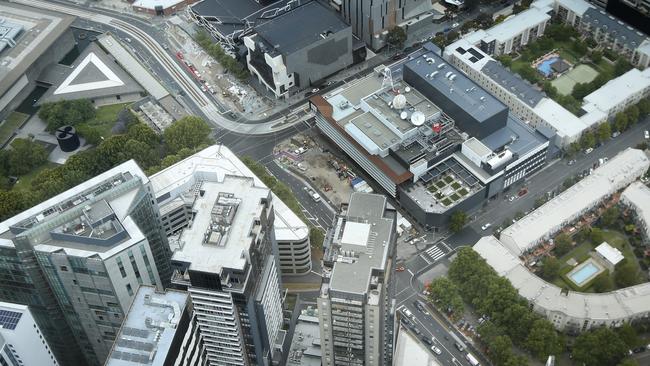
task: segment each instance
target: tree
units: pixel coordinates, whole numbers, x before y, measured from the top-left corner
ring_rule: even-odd
[[[27,139],[15,138],[11,144],[11,150],[9,150],[7,163],[8,169],[8,174],[18,176],[23,175],[29,172],[33,169],[43,164],[47,161],[48,154],[44,147],[38,143]]]
[[[614,73],[615,77],[616,77],[620,76],[628,71],[632,68],[632,66],[628,61],[623,58],[619,58],[615,63],[614,68]]]
[[[145,144],[152,148],[157,148],[160,144],[160,139],[158,135],[150,127],[143,123],[136,123],[131,125],[128,129],[127,136],[131,139],[136,140]]]
[[[468,221],[468,217],[467,217],[466,213],[465,213],[461,211],[455,211],[451,214],[450,219],[449,228],[452,232],[456,233],[460,231],[461,231]]]
[[[616,366],[639,366],[639,364],[635,359],[627,358],[625,359]]]
[[[595,63],[599,63],[602,59],[602,52],[598,51],[592,51],[590,57],[591,55],[591,60]]]
[[[539,80],[539,73],[534,69],[528,65],[524,65],[519,71],[520,76],[526,80],[533,84],[536,84]]]
[[[553,327],[551,323],[543,319],[538,319],[533,323],[525,343],[527,349],[536,357],[541,360],[545,360],[550,355],[559,355],[563,348],[563,341]]]
[[[431,282],[429,286],[430,295],[429,296],[430,301],[437,305],[442,310],[446,312],[449,310],[452,314],[462,314],[464,308],[464,304],[456,286],[452,281],[445,277],[438,277]]]
[[[628,323],[626,323],[616,330],[616,332],[621,340],[623,340],[629,349],[632,349],[642,345],[643,342],[638,335],[636,330]]]
[[[570,237],[570,236],[565,233],[562,233],[557,236],[556,236],[554,240],[555,246],[555,254],[559,257],[560,257],[567,253],[571,250],[572,246],[572,241]]]
[[[617,267],[614,274],[616,284],[620,287],[627,287],[635,285],[637,283],[639,275],[638,270],[632,261],[628,261],[623,264]]]
[[[650,100],[649,98],[645,98],[640,100],[637,104],[639,111],[641,117],[645,117],[646,115],[650,114]]]
[[[497,57],[497,60],[501,62],[502,65],[506,67],[510,67],[512,64],[512,57],[508,55],[502,55]]]
[[[598,140],[602,141],[606,141],[610,138],[612,133],[610,124],[608,122],[604,122],[598,127],[597,134]]]
[[[583,149],[593,148],[594,147],[596,142],[595,137],[593,131],[589,130],[590,131],[585,132],[580,139],[580,144]]]
[[[560,269],[561,265],[557,258],[553,257],[546,257],[542,260],[541,273],[541,277],[549,281],[553,280],[558,274]]]
[[[604,234],[602,230],[598,228],[592,228],[590,232],[590,241],[591,241],[593,245],[600,245],[604,240]]]
[[[404,44],[407,39],[407,35],[404,29],[398,26],[395,26],[389,30],[387,36],[386,41],[390,46],[396,47],[400,49],[404,47]]]
[[[457,31],[453,30],[450,30],[446,35],[447,42],[450,43],[454,41],[459,37],[459,33]]]
[[[64,125],[70,125],[74,126],[80,123],[88,121],[95,117],[96,111],[92,103],[88,99],[70,100],[66,100],[43,104],[40,109],[38,114],[41,119],[47,123],[47,130],[52,131]]]
[[[620,112],[616,114],[615,118],[614,127],[615,127],[617,131],[622,132],[627,128],[628,124],[628,115],[622,112]]]
[[[577,364],[594,365],[615,365],[619,362],[626,356],[628,348],[626,344],[618,336],[613,330],[605,327],[601,327],[581,334],[576,338],[573,349],[574,361]]]
[[[625,112],[627,114],[628,120],[628,124],[632,125],[638,122],[640,116],[640,112],[638,107],[635,105],[630,106]]]
[[[324,235],[323,231],[317,228],[313,227],[309,229],[310,245],[315,248],[322,249],[323,247],[323,243],[325,235]]]
[[[103,140],[101,134],[98,129],[88,125],[81,125],[77,127],[77,131],[81,137],[85,139],[86,143],[92,145],[96,146],[100,144]]]
[[[609,227],[613,226],[616,221],[619,217],[620,216],[620,212],[618,208],[615,206],[613,206],[605,210],[601,216],[601,220],[603,225],[607,227]]]
[[[597,277],[594,281],[593,284],[594,290],[599,293],[609,292],[610,291],[614,288],[614,284],[608,272],[605,272]]]
[[[183,148],[195,149],[200,145],[208,141],[208,137],[210,133],[210,128],[205,121],[198,117],[194,116],[188,116],[182,118],[173,124],[164,131],[164,139],[167,146],[173,154]]]
[[[512,347],[513,347],[511,339],[507,336],[502,335],[494,338],[494,340],[489,344],[489,348],[491,355],[492,360],[497,364],[501,365],[508,361],[512,356]]]

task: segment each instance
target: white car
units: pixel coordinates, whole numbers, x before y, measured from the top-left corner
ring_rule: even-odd
[[[439,355],[443,352],[440,350],[441,349],[435,346],[432,346],[431,349],[435,354]]]
[[[459,27],[459,23],[453,23],[452,25],[452,29],[455,28]]]
[[[484,224],[481,228],[483,231],[487,230],[490,226],[491,228],[491,223],[488,223]]]
[[[645,129],[644,134],[645,139],[650,139],[650,133],[647,129],[646,131]]]

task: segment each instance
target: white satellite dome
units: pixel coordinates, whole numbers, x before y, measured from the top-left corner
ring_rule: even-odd
[[[418,111],[415,111],[411,116],[411,123],[416,126],[420,126],[424,124],[425,120],[425,116],[422,112]]]
[[[408,86],[405,87],[405,92],[407,93],[411,91],[411,88]]]
[[[393,108],[398,109],[403,109],[406,105],[406,97],[402,94],[397,94],[393,99],[392,104]]]
[[[407,119],[408,115],[409,114],[405,111],[402,111],[400,114],[400,118],[403,120]]]

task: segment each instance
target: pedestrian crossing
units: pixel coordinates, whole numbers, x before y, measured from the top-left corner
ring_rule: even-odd
[[[423,260],[429,264],[431,264],[435,262],[445,256],[447,253],[436,244],[432,246],[426,250],[422,253],[420,255]]]

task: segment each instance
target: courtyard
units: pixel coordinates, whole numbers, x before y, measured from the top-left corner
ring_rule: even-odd
[[[600,74],[594,68],[586,64],[580,64],[553,80],[551,84],[557,89],[558,93],[566,96],[571,94],[575,85],[579,83],[590,83]]]

